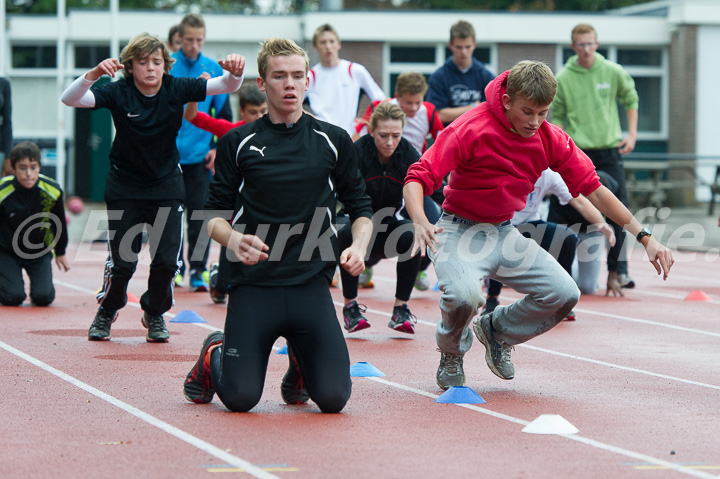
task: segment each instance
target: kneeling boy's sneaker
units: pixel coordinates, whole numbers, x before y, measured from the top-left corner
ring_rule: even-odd
[[[215,346],[220,346],[223,341],[223,333],[220,331],[215,331],[208,336],[203,343],[198,361],[195,364],[188,374],[184,383],[183,391],[185,397],[188,401],[200,404],[212,402],[215,392],[212,383],[210,371],[210,358],[209,351]]]
[[[576,319],[576,313],[575,315],[574,311],[570,311],[564,319],[564,321],[575,321]]]
[[[628,275],[626,274],[623,274],[619,275],[619,283],[620,281],[621,288],[625,288],[630,289],[635,288],[635,284],[634,280]]]
[[[389,323],[388,322],[388,327],[397,331],[412,334],[415,332],[414,325],[417,321],[417,318],[410,311],[406,303],[393,308],[393,314]]]
[[[144,311],[141,322],[144,327],[148,329],[146,340],[148,342],[168,342],[170,336],[166,326],[162,315],[157,316],[151,315]]]
[[[436,380],[439,387],[444,390],[457,386],[463,386],[465,383],[465,377],[463,367],[463,354],[457,354],[443,353],[441,350],[441,357],[436,376]]]
[[[190,271],[190,279],[189,292],[203,292],[208,291],[208,283],[206,278],[207,274],[207,271],[200,271],[194,269]]]
[[[430,281],[425,271],[419,271],[414,285],[415,288],[421,291],[427,291],[430,287]]]
[[[492,318],[492,314],[484,314],[473,321],[473,329],[475,334],[478,339],[486,348],[486,362],[491,371],[500,378],[509,380],[514,378],[514,366],[511,360],[511,353],[512,347],[500,342],[495,339],[491,322]]]
[[[219,292],[216,287],[217,286],[218,276],[219,264],[220,263],[216,262],[211,265],[209,273],[209,280],[208,282],[211,299],[214,303],[219,304],[225,303],[227,298],[227,294]]]
[[[88,340],[93,341],[106,341],[111,339],[111,324],[118,318],[118,311],[108,311],[101,307],[99,307],[93,322],[88,332]]]
[[[309,399],[309,395],[305,387],[300,368],[296,358],[288,344],[287,350],[289,361],[289,367],[282,380],[281,387],[281,395],[284,402],[291,405],[298,405],[306,403]]]
[[[363,288],[374,288],[374,284],[372,281],[373,271],[373,267],[367,267],[358,277],[358,287]]]
[[[366,312],[366,307],[363,305],[359,305],[354,299],[343,307],[344,328],[349,332],[354,332],[371,327],[369,323],[362,313]]]

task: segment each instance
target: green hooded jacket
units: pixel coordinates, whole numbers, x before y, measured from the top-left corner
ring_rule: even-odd
[[[577,54],[569,58],[564,67],[557,75],[558,88],[555,99],[551,106],[553,124],[561,125],[578,146],[583,149],[605,149],[617,147],[622,137],[617,105],[619,101],[627,110],[638,109],[638,96],[633,79],[620,65],[606,59],[601,54],[596,53],[594,62],[590,70],[578,65]]]

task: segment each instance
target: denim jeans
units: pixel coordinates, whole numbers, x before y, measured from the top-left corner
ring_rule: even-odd
[[[497,280],[526,296],[511,304],[498,307],[493,314],[493,324],[496,339],[510,345],[523,343],[549,330],[564,319],[577,303],[580,293],[574,281],[552,256],[541,248],[535,241],[525,238],[509,223],[499,225],[473,224],[451,215],[443,215],[437,223],[443,230],[438,236],[438,252],[434,254],[428,250],[435,267],[441,296],[440,302],[441,318],[436,327],[436,339],[439,349],[443,352],[453,354],[463,354],[471,348],[473,335],[468,325],[483,305],[482,282],[485,277]]]

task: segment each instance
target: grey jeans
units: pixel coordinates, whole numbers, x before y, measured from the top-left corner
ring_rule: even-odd
[[[470,349],[474,336],[468,325],[484,304],[482,284],[485,277],[497,280],[526,296],[508,306],[500,306],[493,312],[493,324],[496,339],[510,345],[522,343],[549,330],[564,319],[577,303],[580,293],[574,281],[552,256],[542,249],[535,241],[525,238],[510,224],[497,225],[475,224],[451,215],[443,215],[437,223],[443,230],[438,236],[437,255],[428,250],[436,270],[441,297],[440,301],[441,319],[436,326],[436,339],[439,349],[443,352],[453,354],[463,354]]]

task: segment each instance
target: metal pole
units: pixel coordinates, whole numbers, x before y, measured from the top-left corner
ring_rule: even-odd
[[[5,1],[0,1],[0,76],[5,76],[7,60],[8,55],[6,53],[6,9]]]
[[[119,39],[118,28],[119,4],[119,0],[111,0],[110,3],[111,32],[110,45],[110,58],[119,58]]]
[[[57,99],[61,96],[65,86],[65,59],[66,37],[66,4],[65,0],[57,0],[57,9],[58,31],[56,66],[57,72],[56,86],[57,90]],[[65,145],[66,134],[65,127],[65,108],[58,103],[57,110],[56,165],[56,179],[63,189],[65,185],[66,156]]]

